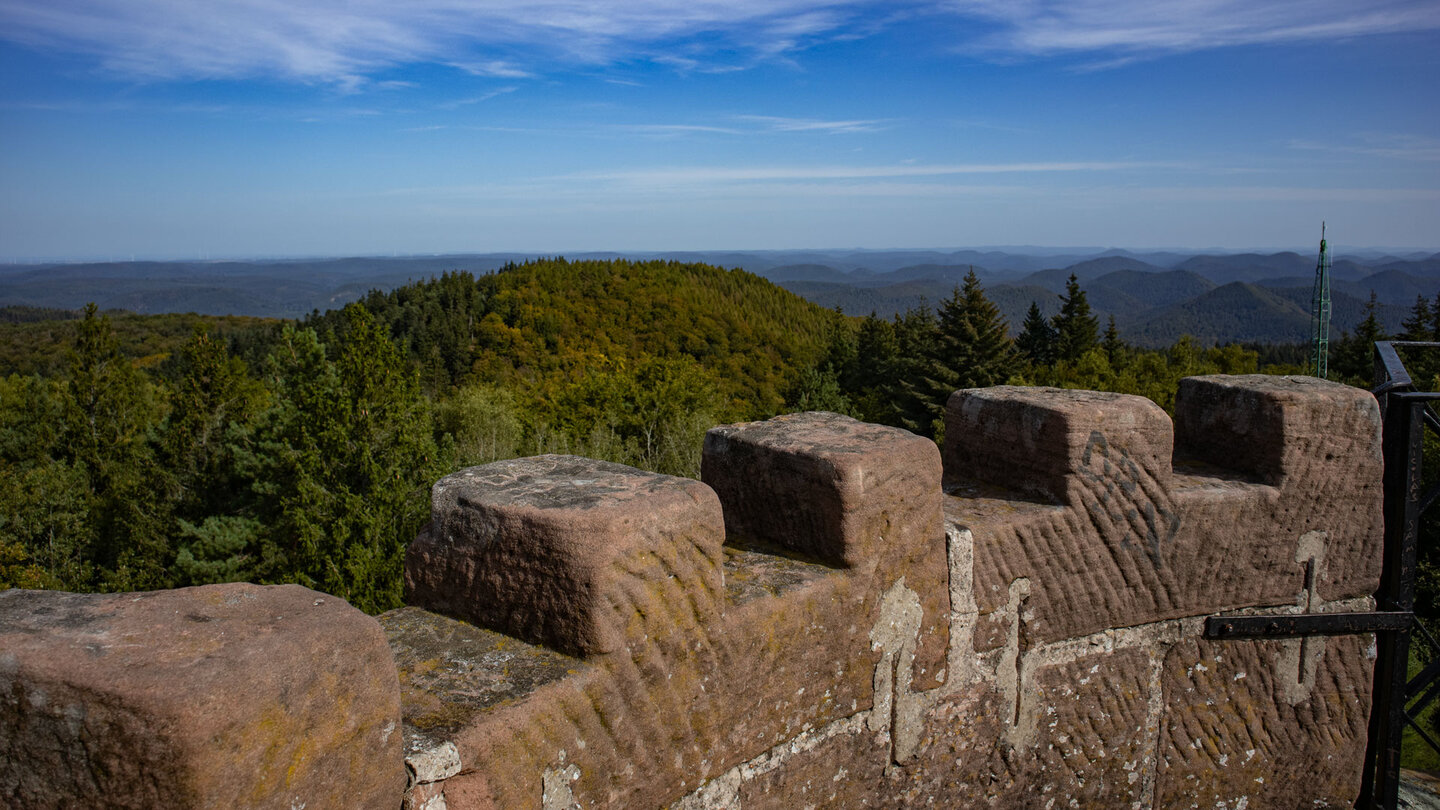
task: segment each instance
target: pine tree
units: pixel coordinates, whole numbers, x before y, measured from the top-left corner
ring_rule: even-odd
[[[935,344],[938,333],[938,324],[934,311],[923,301],[919,306],[895,317],[894,328],[897,346],[896,360],[887,379],[881,388],[882,395],[888,403],[892,416],[888,423],[928,437],[933,436],[936,411],[931,402],[935,388]]]
[[[1098,319],[1093,315],[1084,291],[1080,289],[1076,275],[1072,273],[1068,279],[1060,313],[1054,318],[1053,323],[1056,333],[1056,353],[1059,360],[1075,363],[1088,351],[1098,345]]]
[[[1403,330],[1397,339],[1404,341],[1428,342],[1435,341],[1440,334],[1436,313],[1424,296],[1418,296],[1409,316],[1402,323]],[[1401,348],[1401,352],[1408,371],[1415,382],[1424,390],[1434,390],[1433,385],[1440,372],[1440,358],[1435,352],[1422,349],[1407,349]],[[1439,298],[1436,305],[1440,305]]]
[[[1102,340],[1101,345],[1112,368],[1118,367],[1125,344],[1120,337],[1114,316],[1110,315],[1108,319],[1107,327]]]
[[[1400,340],[1413,341],[1430,341],[1435,339],[1435,329],[1434,314],[1427,299],[1423,296],[1417,295],[1416,301],[1409,316],[1402,322],[1403,330],[1399,336]]]
[[[991,386],[1005,382],[1014,371],[1014,347],[1008,335],[1008,325],[997,307],[986,297],[972,268],[965,278],[963,287],[956,290],[944,304],[940,313],[935,349],[941,387],[936,391],[939,411],[943,414],[944,404],[950,393],[959,389]]]
[[[1365,306],[1366,316],[1357,327],[1354,334],[1344,333],[1335,346],[1333,361],[1331,365],[1332,375],[1339,379],[1364,385],[1371,379],[1373,368],[1373,343],[1387,339],[1377,315],[1378,305],[1376,294],[1372,291],[1369,300]]]
[[[1032,364],[1046,366],[1053,364],[1056,357],[1056,332],[1049,319],[1044,317],[1036,302],[1032,300],[1019,336],[1015,339],[1015,345],[1020,354]]]
[[[70,356],[70,376],[66,391],[66,435],[68,459],[83,472],[88,484],[90,521],[94,544],[85,559],[96,561],[105,588],[135,590],[168,587],[174,583],[168,570],[174,554],[165,532],[167,519],[149,488],[158,474],[146,434],[155,411],[146,381],[122,353],[108,317],[101,316],[92,302],[79,323],[76,344]]]
[[[161,430],[158,446],[162,468],[163,494],[171,515],[177,550],[176,568],[188,584],[261,579],[265,572],[261,570],[258,543],[261,523],[247,516],[253,506],[249,483],[243,473],[245,449],[264,394],[259,384],[249,376],[244,362],[230,355],[224,344],[200,327],[179,354],[180,375],[170,392],[170,413]]]
[[[431,432],[431,417],[414,368],[407,366],[383,327],[360,304],[350,304],[335,339],[340,348],[333,363],[313,330],[286,327],[269,361],[268,375],[276,389],[275,401],[259,432],[256,489],[263,504],[257,517],[267,526],[261,540],[263,564],[274,567],[276,580],[297,582],[342,597],[366,611],[381,611],[400,604],[403,552],[428,515],[427,489],[443,468]],[[216,526],[209,539],[216,542],[236,526]]]
[[[899,347],[895,323],[881,319],[873,311],[860,322],[856,338],[856,349],[853,359],[839,370],[840,387],[863,420],[897,426],[898,418],[892,394],[898,382]]]

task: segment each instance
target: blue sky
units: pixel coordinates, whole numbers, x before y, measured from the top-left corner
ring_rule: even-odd
[[[572,0],[0,0],[0,258],[197,257],[522,251],[952,247],[1002,245],[1312,249],[1323,219],[1336,245],[1435,249],[1440,242],[1440,2],[1330,0],[1154,2],[1150,0],[962,0],[876,3],[797,0],[641,0],[603,5]]]

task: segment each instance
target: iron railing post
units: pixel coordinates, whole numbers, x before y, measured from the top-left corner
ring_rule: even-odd
[[[1385,533],[1381,582],[1376,597],[1381,611],[1413,611],[1421,476],[1421,462],[1425,401],[1399,392],[1386,392],[1383,431]],[[1402,734],[1406,724],[1405,701],[1411,630],[1407,628],[1377,633],[1377,658],[1374,676],[1372,712],[1362,788],[1357,808],[1397,809]]]

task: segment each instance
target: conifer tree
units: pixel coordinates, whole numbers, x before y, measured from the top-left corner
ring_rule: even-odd
[[[1124,346],[1124,342],[1120,337],[1114,316],[1110,315],[1108,319],[1107,327],[1102,340],[1101,345],[1112,368],[1118,365]]]
[[[1032,300],[1020,333],[1015,342],[1016,348],[1023,357],[1035,365],[1047,366],[1055,363],[1056,333],[1051,321],[1043,316],[1036,302]]]
[[[881,388],[882,396],[888,401],[893,417],[888,423],[928,437],[933,436],[936,411],[932,403],[935,387],[935,343],[938,331],[937,320],[933,310],[923,301],[919,306],[895,317],[894,327],[897,347],[896,360],[887,379]]]
[[[148,490],[156,474],[153,455],[146,440],[154,408],[150,400],[150,387],[121,351],[108,317],[100,315],[92,302],[79,323],[76,345],[70,356],[70,377],[66,391],[66,453],[88,482],[89,512],[94,545],[88,558],[97,562],[104,587],[129,591],[172,586],[168,570],[173,553],[164,531],[165,518],[157,512],[157,503]]]
[[[998,308],[985,297],[973,268],[967,275],[963,287],[956,286],[949,299],[943,302],[937,318],[930,322],[931,336],[926,354],[914,355],[905,381],[908,406],[901,425],[922,435],[936,436],[943,422],[946,403],[953,392],[960,389],[982,387],[1003,383],[1014,372],[1015,356],[1007,325]]]
[[[179,355],[180,375],[170,393],[170,414],[163,425],[158,442],[164,494],[170,513],[177,551],[175,565],[187,585],[260,578],[256,543],[261,524],[247,515],[253,504],[249,483],[242,471],[253,420],[262,404],[262,387],[249,376],[246,366],[203,328],[197,328]]]
[[[403,551],[428,516],[425,493],[443,468],[432,436],[430,411],[421,395],[416,370],[406,364],[384,330],[361,304],[345,307],[337,358],[332,363],[314,331],[286,326],[267,369],[278,393],[259,434],[256,489],[264,504],[258,518],[267,526],[261,541],[262,557],[278,580],[297,582],[342,597],[366,611],[380,611],[400,604]]]
[[[1402,323],[1403,330],[1398,337],[1399,340],[1424,342],[1435,341],[1440,334],[1435,311],[1424,296],[1418,296],[1409,316]],[[1425,390],[1434,390],[1435,380],[1440,371],[1440,358],[1434,351],[1402,349],[1403,359],[1414,381]]]
[[[954,390],[989,386],[1003,383],[1014,372],[1014,347],[1008,335],[1008,325],[997,307],[986,297],[972,268],[965,278],[963,288],[958,288],[944,304],[940,313],[935,349],[940,383],[938,408],[943,415],[944,402]]]
[[[1434,340],[1436,335],[1435,328],[1434,315],[1427,299],[1421,295],[1417,295],[1416,301],[1409,316],[1402,323],[1403,330],[1400,335],[1400,339],[1408,341],[1427,341]]]
[[[840,370],[839,380],[841,388],[863,420],[898,426],[898,413],[892,396],[898,385],[898,369],[899,347],[895,322],[879,319],[874,311],[860,322],[856,337],[856,349],[853,359]]]
[[[1056,333],[1057,359],[1069,362],[1076,362],[1088,351],[1098,345],[1098,319],[1093,315],[1084,291],[1079,287],[1077,276],[1072,273],[1068,279],[1060,313],[1055,317],[1053,322]]]
[[[1372,365],[1373,343],[1387,339],[1377,315],[1378,305],[1376,294],[1372,291],[1369,300],[1365,306],[1366,316],[1357,327],[1354,335],[1345,332],[1335,346],[1331,374],[1341,380],[1364,385],[1372,377]]]

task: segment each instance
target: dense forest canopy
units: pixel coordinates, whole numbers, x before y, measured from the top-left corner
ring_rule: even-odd
[[[1022,324],[1008,324],[972,272],[946,299],[889,318],[848,316],[818,307],[748,272],[670,261],[556,260],[509,265],[492,274],[447,273],[294,322],[218,317],[17,311],[0,328],[0,585],[95,590],[147,589],[224,581],[300,582],[377,612],[399,604],[402,551],[427,519],[429,485],[458,467],[544,452],[578,453],[678,475],[697,475],[703,432],[716,423],[764,418],[788,410],[830,409],[939,438],[944,401],[957,388],[1007,383],[1092,388],[1145,395],[1169,409],[1179,377],[1201,373],[1298,372],[1299,348],[1203,346],[1184,338],[1162,351],[1128,345],[1111,320],[1102,326],[1074,275],[1054,301],[1037,302]],[[1380,334],[1374,318],[1337,342],[1332,368],[1358,382],[1368,370],[1368,342]],[[1435,331],[1435,308],[1417,301],[1417,329]]]

